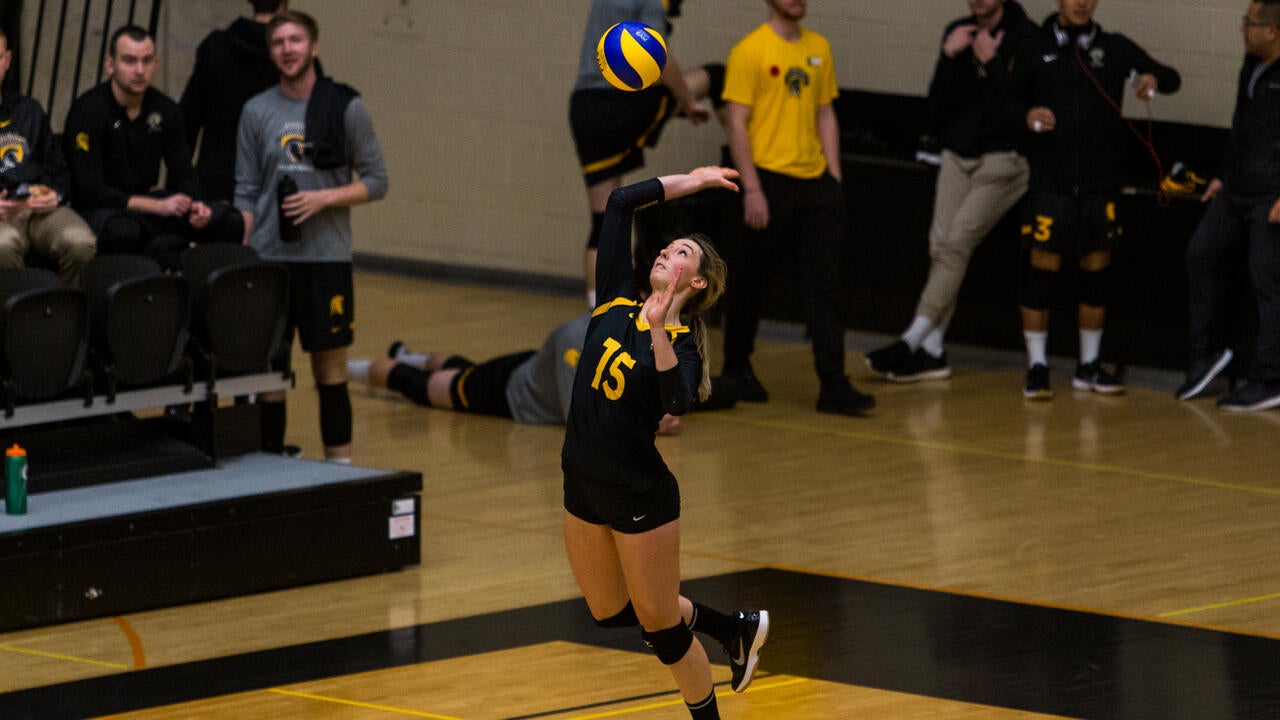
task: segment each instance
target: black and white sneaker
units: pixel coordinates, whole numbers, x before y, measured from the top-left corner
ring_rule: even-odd
[[[1053,395],[1050,385],[1050,375],[1048,366],[1042,363],[1036,363],[1027,372],[1024,390],[1024,398],[1031,400],[1047,400],[1052,399]]]
[[[905,341],[899,340],[889,345],[866,353],[866,363],[872,371],[881,374],[887,374],[901,368],[911,357],[913,351]]]
[[[1188,373],[1186,380],[1176,391],[1177,398],[1184,401],[1194,399],[1203,393],[1208,385],[1230,364],[1234,356],[1233,352],[1230,348],[1226,348],[1208,361],[1193,364]]]
[[[1280,407],[1280,383],[1249,382],[1242,388],[1219,399],[1217,404],[1219,409],[1228,412],[1256,412]]]
[[[387,357],[393,360],[397,360],[400,354],[405,348],[405,344],[400,340],[395,340],[388,346]]]
[[[903,363],[898,368],[887,371],[888,380],[901,383],[908,383],[929,380],[937,380],[950,378],[952,373],[948,363],[946,353],[936,357],[922,349],[918,349]]]
[[[1072,382],[1073,388],[1077,390],[1088,391],[1106,395],[1118,395],[1126,393],[1126,388],[1120,381],[1105,370],[1098,361],[1095,360],[1086,364],[1078,362]]]
[[[734,637],[729,645],[723,647],[729,657],[732,674],[731,688],[736,692],[744,692],[750,684],[757,668],[759,652],[768,637],[770,619],[768,611],[739,612],[737,620],[738,627]]]

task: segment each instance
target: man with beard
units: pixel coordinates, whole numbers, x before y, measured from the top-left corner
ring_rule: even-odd
[[[352,414],[347,384],[347,349],[353,341],[354,317],[350,207],[383,198],[388,184],[381,149],[365,107],[355,91],[318,74],[318,26],[311,16],[291,10],[276,15],[268,24],[268,46],[281,81],[253,98],[244,106],[238,129],[235,205],[244,215],[247,242],[265,259],[283,263],[290,271],[289,338],[280,360],[287,363],[294,329],[310,360],[319,395],[320,422],[326,460],[350,462]],[[283,392],[262,396],[263,449],[282,452],[286,422]]]
[[[957,297],[973,251],[1026,191],[1029,171],[1022,149],[1026,132],[1020,95],[1024,93],[1028,74],[1020,52],[1035,39],[1037,29],[1016,0],[967,0],[971,15],[952,22],[946,29],[929,91],[930,116],[936,120],[942,148],[929,241],[930,263],[928,277],[917,304],[914,319],[898,341],[866,355],[869,367],[897,382],[950,378],[951,372],[943,346],[944,335],[955,310]]]
[[[240,216],[228,205],[203,203],[199,181],[192,167],[181,110],[175,102],[150,86],[157,64],[154,40],[142,27],[125,26],[112,33],[105,65],[110,79],[81,95],[72,105],[63,130],[72,179],[72,206],[83,216],[98,237],[99,253],[132,253],[154,255],[167,269],[177,269],[179,253],[191,243],[236,242],[244,235]],[[156,189],[163,161],[166,177],[165,188]]]

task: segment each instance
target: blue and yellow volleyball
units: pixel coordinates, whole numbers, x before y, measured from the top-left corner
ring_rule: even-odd
[[[629,21],[615,24],[603,34],[597,46],[597,59],[602,75],[612,86],[625,91],[638,91],[650,87],[659,80],[667,61],[667,50],[665,41],[656,30],[640,22]]]

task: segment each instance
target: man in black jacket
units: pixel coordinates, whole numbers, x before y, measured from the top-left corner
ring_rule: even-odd
[[[1221,325],[1225,276],[1224,259],[1243,244],[1247,247],[1248,265],[1257,303],[1258,329],[1255,357],[1246,386],[1218,400],[1218,407],[1225,411],[1248,412],[1280,407],[1280,64],[1280,0],[1261,0],[1251,3],[1242,25],[1246,55],[1239,78],[1236,106],[1221,176],[1210,183],[1203,198],[1211,204],[1188,245],[1186,260],[1189,287],[1191,356],[1187,380],[1177,391],[1178,398],[1188,400],[1203,394],[1207,386],[1233,359],[1233,351],[1226,343]]]
[[[206,198],[230,202],[234,199],[236,136],[240,114],[246,100],[279,82],[278,72],[269,55],[266,39],[267,22],[277,13],[287,9],[289,0],[250,0],[253,10],[253,17],[239,17],[227,28],[213,31],[198,45],[194,69],[179,102],[184,114],[187,144],[194,150],[199,146],[196,168]]]
[[[1124,93],[1129,84],[1140,101],[1147,102],[1157,93],[1174,93],[1182,83],[1176,70],[1154,61],[1144,50],[1124,35],[1106,32],[1092,19],[1099,0],[1057,0],[1059,12],[1045,21],[1038,46],[1027,59],[1032,72],[1030,109],[1025,124],[1033,132],[1027,148],[1031,171],[1026,220],[1021,230],[1028,258],[1024,267],[1021,295],[1022,315],[1029,367],[1023,396],[1041,401],[1052,397],[1047,361],[1048,323],[1054,283],[1065,261],[1077,264],[1079,360],[1072,382],[1074,389],[1109,394],[1121,394],[1126,388],[1099,363],[1111,252],[1121,233],[1115,211],[1115,198],[1127,181],[1124,163],[1127,143],[1136,142],[1120,111]]]
[[[1029,77],[1021,51],[1034,41],[1038,30],[1016,0],[967,0],[971,14],[947,25],[929,91],[930,114],[937,122],[942,149],[929,242],[930,264],[928,278],[917,305],[913,321],[897,342],[867,354],[869,368],[899,383],[951,377],[943,342],[972,253],[1004,215],[1026,192],[1029,168],[1021,152],[1026,133],[1021,100]]]
[[[22,267],[29,249],[56,262],[61,281],[70,286],[78,285],[81,269],[95,254],[96,240],[89,228],[73,210],[63,205],[69,182],[65,161],[53,137],[46,114],[38,101],[11,92],[0,99],[0,267]],[[0,85],[8,71],[13,56],[6,36],[0,30]]]
[[[208,205],[201,200],[200,183],[191,165],[181,109],[169,98],[150,86],[156,65],[155,42],[144,29],[128,25],[112,33],[106,65],[111,78],[80,96],[71,106],[64,128],[64,140],[72,177],[72,204],[98,236],[100,253],[140,253],[155,256],[166,268],[177,268],[177,256],[192,242],[239,242],[243,237],[243,219],[227,204]],[[165,189],[156,189],[162,161],[166,171]]]

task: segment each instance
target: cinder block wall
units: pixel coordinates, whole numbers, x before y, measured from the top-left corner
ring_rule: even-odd
[[[568,129],[567,109],[589,0],[295,0],[293,6],[316,15],[321,25],[321,54],[331,74],[360,88],[372,113],[392,177],[388,199],[355,212],[357,250],[419,261],[566,278],[578,278],[587,224],[586,202]],[[1101,0],[1097,18],[1108,30],[1124,32],[1184,75],[1181,94],[1152,102],[1151,113],[1157,119],[1218,126],[1228,125],[1242,48],[1239,25],[1248,0]],[[807,25],[832,41],[841,87],[914,95],[925,93],[944,23],[968,11],[964,0],[810,0]],[[669,46],[685,66],[723,60],[735,41],[765,19],[764,0],[687,0]],[[164,81],[175,96],[181,91],[195,44],[211,25],[224,25],[249,6],[239,0],[167,0]],[[641,178],[717,161],[723,136],[715,125],[695,127],[673,121]],[[1023,0],[1033,18],[1040,20],[1056,7],[1052,0]],[[1147,109],[1129,102],[1129,113],[1145,118]]]

